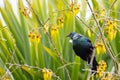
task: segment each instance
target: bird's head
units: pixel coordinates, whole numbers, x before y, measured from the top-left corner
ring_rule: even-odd
[[[82,35],[79,34],[75,32],[72,32],[66,36],[69,37],[73,40],[74,40],[82,36]]]

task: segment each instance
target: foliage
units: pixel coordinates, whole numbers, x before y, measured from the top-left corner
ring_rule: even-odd
[[[80,0],[82,1],[76,0],[34,0],[30,1],[26,0],[27,5],[24,5],[22,0],[18,0],[17,5],[17,16],[14,9],[8,0],[4,0],[4,7],[0,7],[0,12],[5,23],[3,26],[3,21],[0,21],[0,79],[3,80],[60,80],[88,80],[92,79],[110,80],[109,78],[114,79],[120,79],[120,69],[119,65],[120,59],[120,47],[119,49],[120,41],[120,25],[119,21],[120,16],[119,9],[120,0],[92,0],[88,2],[88,0]],[[89,38],[95,46],[95,55],[99,63],[97,75],[91,74],[91,70],[88,67],[84,61],[74,54],[73,50],[68,38],[66,38],[66,35],[73,31],[77,32]]]

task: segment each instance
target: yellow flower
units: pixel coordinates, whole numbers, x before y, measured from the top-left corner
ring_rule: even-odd
[[[96,50],[97,54],[100,54],[100,47],[99,49],[98,45],[96,45]]]
[[[102,77],[103,75],[103,73],[106,69],[107,65],[105,61],[103,60],[102,60],[98,62],[97,71],[96,76],[98,77]]]
[[[110,73],[108,73],[106,77],[108,79],[106,80],[111,80],[111,79],[113,75]]]
[[[97,72],[96,76],[99,77],[101,77],[103,74],[103,69],[102,71],[101,66],[98,66],[97,68]]]
[[[104,17],[105,17],[106,13],[105,15],[106,12],[105,9],[101,9],[100,12],[101,16]]]
[[[72,2],[70,5],[70,9],[75,15],[79,12],[80,8],[80,4],[78,4],[80,3],[76,4]]]
[[[101,77],[101,80],[114,80],[113,75],[110,73],[106,73],[105,72],[106,76],[105,75]]]
[[[43,76],[44,80],[52,80],[52,78],[53,72],[51,70],[44,68],[43,70],[42,68]]]
[[[72,2],[70,5],[70,10],[73,11],[74,7],[74,3]]]
[[[99,40],[95,46],[96,48],[96,53],[98,54],[102,53],[106,53],[106,49],[104,45],[100,39],[100,42]]]
[[[78,6],[74,7],[73,11],[75,15],[78,14],[80,7],[80,5],[76,5]]]
[[[31,32],[29,32],[28,36],[31,42],[33,42],[35,38],[35,34]]]
[[[87,30],[87,34],[89,37],[93,37],[94,35],[94,34],[88,27]]]
[[[91,32],[89,28],[88,27],[87,32],[88,36],[91,37]]]
[[[100,18],[99,14],[97,13],[95,14],[96,18]]]
[[[63,15],[60,15],[58,18],[58,22],[59,24],[64,23],[64,19]]]
[[[27,7],[23,7],[25,8],[19,8],[20,10],[23,14],[24,15],[26,16],[24,17],[29,17],[30,13],[30,9]]]
[[[116,21],[108,20],[107,18],[106,23],[105,30],[108,40],[110,40],[110,41],[114,39],[115,39],[117,31],[116,29],[117,27],[117,22]]]
[[[103,53],[106,53],[106,49],[103,43],[101,49]]]
[[[53,39],[56,35],[57,37],[58,31],[59,33],[58,28],[60,27],[56,26],[54,27],[52,27],[51,30],[51,36]]]
[[[35,39],[36,43],[39,43],[41,38],[41,35],[40,34],[36,34],[36,39],[35,37],[36,41]]]
[[[96,77],[99,77],[100,79],[101,80],[112,80],[110,79],[114,76],[112,74],[108,72],[109,73],[104,73],[107,67],[107,65],[105,61],[103,60],[102,60],[98,62],[97,70]]]
[[[107,78],[103,77],[102,76],[101,80],[109,80]]]
[[[100,10],[99,11],[98,13],[97,11],[95,15],[97,19],[98,18],[101,23],[105,20],[103,19],[106,15],[106,12],[104,8]]]
[[[8,77],[4,77],[3,80],[12,80]]]
[[[39,31],[37,23],[34,23],[34,27],[28,34],[28,35],[30,42],[35,42],[37,45],[40,41],[41,37],[41,35]]]
[[[59,16],[58,19],[58,26],[57,24],[58,28],[63,28],[64,18],[63,14]]]
[[[39,32],[34,30],[32,31],[30,31],[28,35],[28,36],[30,40],[30,42],[34,42],[38,44],[40,42],[41,36]]]

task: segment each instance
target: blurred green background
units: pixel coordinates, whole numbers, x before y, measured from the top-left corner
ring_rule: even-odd
[[[118,79],[118,74],[114,75],[114,69],[118,69],[116,73],[120,72],[119,66],[120,58],[120,25],[119,19],[120,17],[120,10],[119,6],[120,2],[119,0],[90,0],[89,2],[94,12],[95,17],[98,22],[103,35],[101,39],[100,32],[87,3],[86,0],[30,0],[32,1],[26,0],[16,0],[17,9],[16,11],[10,0],[3,0],[4,7],[0,7],[0,13],[3,20],[0,20],[0,79],[3,80],[52,80],[86,80],[88,76],[88,68],[87,63],[79,58],[73,51],[72,46],[69,42],[69,38],[66,38],[66,35],[73,31],[81,34],[89,38],[96,47],[97,51],[95,49],[95,54],[97,61],[103,60],[107,63],[107,67],[105,72],[109,72],[112,74],[113,80]],[[108,74],[104,72],[104,76],[96,78],[96,79],[100,80]],[[99,47],[98,43],[102,43],[102,48]],[[102,38],[103,38],[106,44],[107,50],[104,44]],[[112,58],[110,57],[110,53],[114,57]],[[116,61],[112,60],[116,58]],[[91,74],[91,78],[89,79],[93,79]]]

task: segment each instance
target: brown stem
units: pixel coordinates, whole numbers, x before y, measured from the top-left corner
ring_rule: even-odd
[[[114,0],[111,6],[110,7],[110,11],[112,9],[114,5],[117,1],[118,0]]]
[[[36,13],[28,0],[25,1],[27,2],[29,6],[36,18],[40,25],[43,27],[44,25],[42,22],[39,18],[37,14]]]

